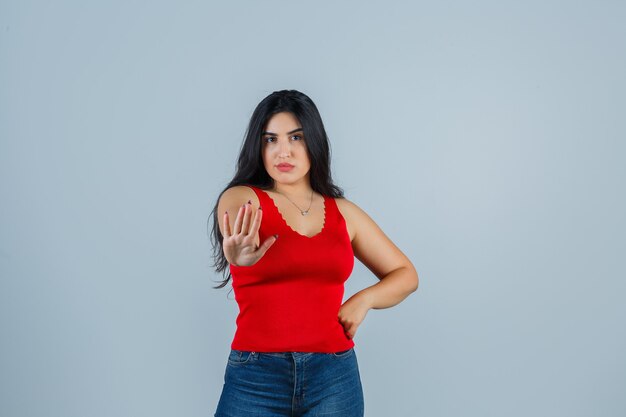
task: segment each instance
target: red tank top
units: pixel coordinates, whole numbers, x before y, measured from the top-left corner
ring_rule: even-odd
[[[249,266],[230,266],[234,294],[239,307],[239,313],[236,320],[237,328],[231,345],[231,349],[265,352],[338,352],[354,347],[354,342],[345,335],[343,327],[337,318],[344,294],[344,283],[351,274],[354,264],[354,255],[345,221],[332,197],[324,196],[325,221],[321,232],[311,237],[300,234],[291,228],[283,218],[271,197],[264,190],[249,185],[257,195],[264,213],[258,235],[261,243],[272,234],[278,234],[279,238],[256,264]]]

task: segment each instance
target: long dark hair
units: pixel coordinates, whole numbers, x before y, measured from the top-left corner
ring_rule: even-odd
[[[273,189],[273,180],[265,169],[262,157],[262,135],[263,129],[271,116],[280,112],[288,112],[292,114],[298,119],[302,127],[308,154],[311,164],[310,173],[310,181],[312,189],[320,194],[334,198],[344,197],[344,193],[342,189],[333,183],[330,166],[330,145],[319,111],[311,99],[306,95],[296,90],[275,91],[266,97],[258,104],[251,117],[239,155],[237,165],[237,171],[233,178],[220,193],[207,222],[212,218],[213,224],[210,234],[213,251],[214,267],[217,273],[222,273],[224,279],[222,283],[212,288],[223,288],[231,278],[229,264],[224,255],[222,245],[223,239],[217,217],[217,209],[220,197],[229,188],[239,185],[252,185],[262,189]]]

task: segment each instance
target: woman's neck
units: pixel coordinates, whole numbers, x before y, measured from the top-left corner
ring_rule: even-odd
[[[274,183],[272,190],[280,194],[285,195],[293,199],[309,199],[313,191],[312,187],[308,184],[301,183],[297,184],[278,184]]]

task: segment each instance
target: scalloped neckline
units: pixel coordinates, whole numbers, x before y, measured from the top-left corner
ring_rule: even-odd
[[[290,230],[297,235],[307,239],[313,239],[323,234],[326,228],[326,224],[327,210],[326,206],[327,201],[327,197],[322,194],[323,200],[323,224],[321,230],[313,236],[309,236],[302,234],[291,227],[287,222],[278,208],[273,198],[264,189],[258,188],[261,191],[269,198],[277,213],[282,220],[283,224]]]

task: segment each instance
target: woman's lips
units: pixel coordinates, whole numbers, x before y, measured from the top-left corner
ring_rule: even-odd
[[[280,164],[282,165],[277,165],[277,169],[281,171],[282,172],[287,172],[294,168],[294,166],[292,165],[284,164],[286,165]]]

